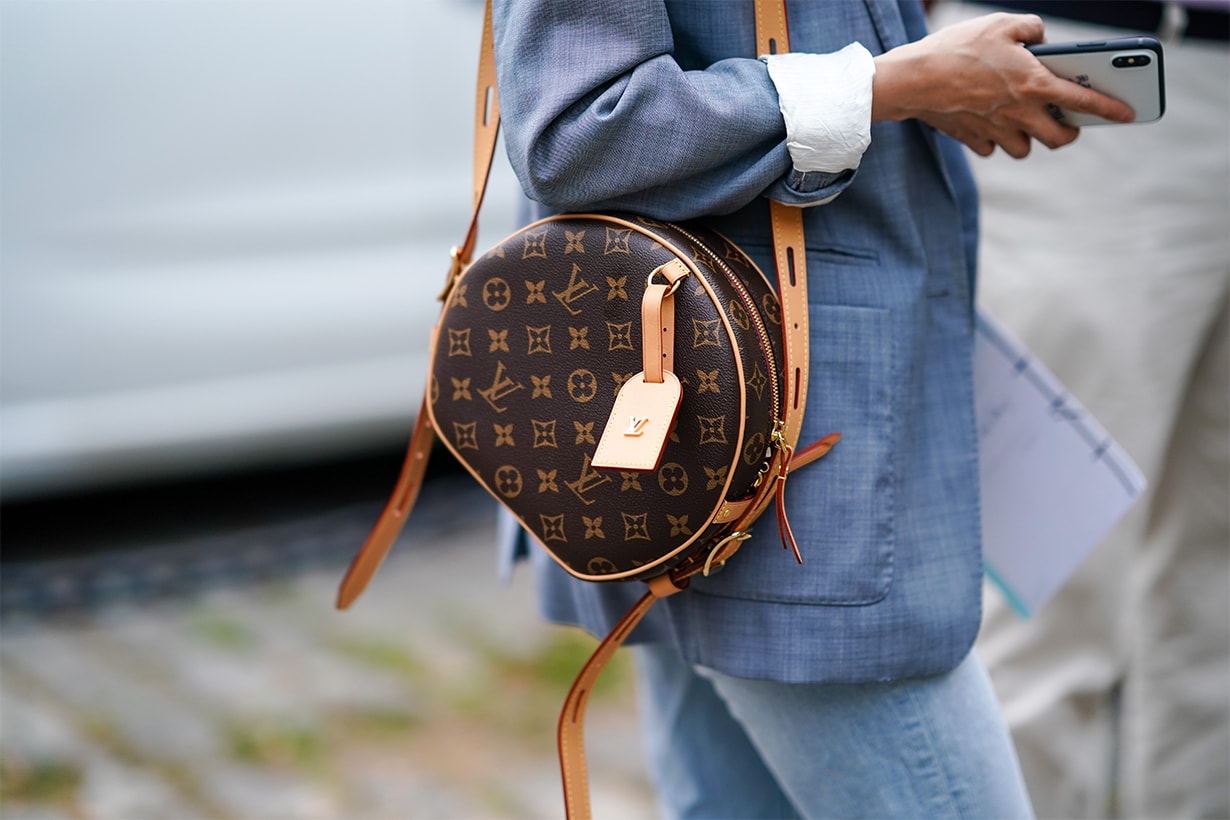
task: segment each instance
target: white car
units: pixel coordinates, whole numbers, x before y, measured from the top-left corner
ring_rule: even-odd
[[[336,454],[406,438],[423,389],[428,338],[451,247],[463,238],[469,219],[473,94],[482,5],[472,0],[146,0],[4,0],[0,5],[0,493],[5,501],[117,482]],[[485,208],[481,244],[489,244],[513,229],[518,196],[514,178],[501,160]]]

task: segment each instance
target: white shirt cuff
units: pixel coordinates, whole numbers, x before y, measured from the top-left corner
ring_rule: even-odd
[[[875,73],[875,64],[870,52],[859,43],[852,43],[840,51],[827,54],[793,53],[762,56],[779,97],[779,104],[787,129],[787,146],[796,170],[836,173],[857,168],[870,142],[872,83]]]

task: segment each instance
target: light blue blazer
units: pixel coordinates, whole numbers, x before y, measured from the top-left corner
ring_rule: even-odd
[[[917,121],[873,125],[871,146],[854,174],[802,174],[792,170],[776,93],[764,64],[754,58],[753,0],[495,0],[497,73],[506,143],[513,168],[538,212],[619,208],[671,220],[705,218],[744,248],[767,273],[773,271],[766,198],[813,206],[805,214],[810,301],[811,377],[801,444],[838,430],[844,438],[826,458],[790,476],[786,490],[788,514],[805,559],[801,567],[781,545],[771,512],[759,521],[753,537],[723,571],[658,604],[635,638],[674,643],[688,660],[739,676],[798,682],[882,680],[939,673],[955,666],[969,650],[979,624],[981,567],[978,465],[971,368],[976,209],[972,182],[958,146]],[[925,23],[917,0],[790,0],[789,20],[792,51],[833,52],[856,40],[876,54],[924,34]],[[645,589],[639,582],[605,584],[576,581],[535,548],[543,613],[603,635]]]

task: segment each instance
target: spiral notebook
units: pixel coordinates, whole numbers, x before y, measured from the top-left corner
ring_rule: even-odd
[[[1044,366],[992,316],[981,308],[977,313],[974,364],[975,396],[979,436],[985,572],[1020,615],[1026,618],[1049,600],[1101,539],[1143,492],[1147,483],[1136,464],[1105,430]]]

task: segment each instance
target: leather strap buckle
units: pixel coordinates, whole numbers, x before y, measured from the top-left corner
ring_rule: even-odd
[[[666,280],[669,287],[663,295],[663,298],[672,296],[680,286],[683,280],[690,275],[690,271],[680,262],[676,259],[662,265],[650,272],[646,281],[647,287],[653,285],[655,276],[661,275]]]
[[[467,261],[462,259],[462,249],[458,246],[453,246],[450,251],[450,257],[451,261],[444,286],[437,297],[438,301],[445,302],[450,294],[457,279],[467,266]]]
[[[721,569],[725,563],[751,535],[751,531],[736,531],[726,536],[713,548],[705,562],[701,575],[708,577],[715,571]]]

